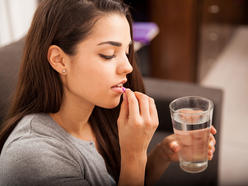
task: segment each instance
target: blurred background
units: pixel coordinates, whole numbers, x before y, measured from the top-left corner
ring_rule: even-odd
[[[220,132],[220,146],[218,180],[220,186],[229,186],[248,185],[248,136],[246,133],[248,130],[247,119],[248,111],[247,107],[248,101],[248,0],[125,0],[126,3],[132,7],[131,11],[135,22],[154,22],[158,25],[160,32],[149,44],[143,47],[137,52],[141,71],[144,77],[151,77],[173,81],[186,82],[208,87],[215,87],[223,90],[224,94],[221,128]],[[0,47],[3,47],[22,38],[26,35],[28,29],[34,12],[39,2],[38,0],[0,0]]]

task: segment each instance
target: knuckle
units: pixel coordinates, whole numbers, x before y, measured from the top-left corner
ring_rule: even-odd
[[[153,124],[155,128],[156,126],[156,129],[159,125],[159,121],[158,117],[154,117],[153,120]]]
[[[159,121],[156,121],[154,125],[154,128],[157,128],[159,125]]]
[[[155,102],[154,98],[149,97],[149,101],[151,104],[155,104]]]
[[[152,120],[149,118],[146,120],[146,126],[150,128],[153,126]]]
[[[141,128],[142,126],[143,125],[141,120],[136,117],[132,119],[132,121],[133,125],[137,128]]]
[[[142,129],[144,125],[143,124],[142,122],[136,122],[135,124],[135,128],[138,129]]]
[[[152,129],[156,129],[158,126],[158,121],[153,119],[154,118],[149,117],[146,121],[146,126]]]

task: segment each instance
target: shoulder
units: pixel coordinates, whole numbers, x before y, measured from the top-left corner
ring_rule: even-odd
[[[59,139],[56,135],[55,129],[49,126],[51,125],[49,119],[48,114],[31,114],[25,116],[17,125],[10,135],[5,144],[1,156],[17,161],[24,161],[27,159],[30,161],[41,162],[49,161],[49,158],[56,158],[56,156],[64,156],[62,157],[68,156],[67,159],[71,156],[67,153],[68,149],[67,145],[64,141]]]
[[[82,170],[77,161],[65,148],[65,146],[52,138],[45,138],[42,136],[38,136],[34,134],[30,134],[29,136],[22,137],[11,144],[0,157],[0,180],[4,180],[8,183],[14,184],[22,180],[26,183],[30,181],[30,185],[39,183],[50,185],[54,180],[61,181],[69,177],[78,179],[85,182]]]
[[[24,143],[21,145],[27,145],[26,142],[37,140],[40,142],[48,141],[53,143],[57,140],[58,141],[62,141],[58,138],[62,136],[61,135],[59,131],[57,129],[59,126],[53,123],[54,122],[48,114],[42,113],[38,113],[34,114],[30,114],[23,117],[18,123],[14,129],[9,136],[4,146],[3,151],[6,149],[10,148],[11,145],[15,144]]]
[[[66,159],[70,159],[73,160],[73,159],[69,154],[65,144],[56,139],[51,136],[45,136],[39,135],[35,133],[30,133],[25,135],[20,136],[9,142],[8,146],[4,149],[1,155],[1,159],[5,158],[6,161],[14,162],[18,164],[20,162],[24,166],[26,162],[28,167],[29,166],[34,165],[38,163],[42,163],[44,166],[48,161],[50,165],[58,159],[62,161],[62,157]],[[49,161],[53,160],[53,162]]]
[[[105,183],[103,185],[108,185],[109,181],[104,161],[100,155],[97,152],[94,146],[76,139],[71,136],[67,133],[46,115],[31,115],[27,116],[20,121],[9,138],[0,156],[0,185],[71,185],[97,185],[102,185],[100,183]]]

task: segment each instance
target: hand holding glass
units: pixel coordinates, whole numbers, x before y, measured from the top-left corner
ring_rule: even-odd
[[[195,173],[204,171],[208,165],[208,145],[210,136],[210,132],[212,121],[213,109],[213,105],[212,101],[202,97],[194,96],[189,96],[176,99],[170,103],[170,110],[172,121],[173,129],[181,149],[179,152],[179,157],[180,167],[185,171],[191,173]]]

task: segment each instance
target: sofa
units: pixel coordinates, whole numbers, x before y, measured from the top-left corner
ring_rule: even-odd
[[[194,174],[187,173],[181,170],[178,162],[172,162],[156,185],[159,186],[165,185],[172,186],[192,186],[196,185],[207,186],[214,186],[218,185],[218,169],[219,147],[219,143],[221,127],[221,115],[223,95],[222,90],[207,87],[203,87],[197,84],[191,83],[179,82],[161,79],[157,79],[149,77],[144,77],[144,83],[146,88],[147,94],[155,99],[159,117],[160,124],[149,146],[148,152],[167,136],[173,133],[169,109],[169,103],[176,98],[189,95],[203,96],[212,100],[215,106],[214,111],[213,124],[218,132],[215,136],[217,142],[214,157],[209,163],[208,168],[204,171],[200,173]],[[7,46],[0,48],[0,122],[0,126],[2,123],[15,88],[17,82],[18,72],[22,54],[22,50],[24,42],[24,38]]]

